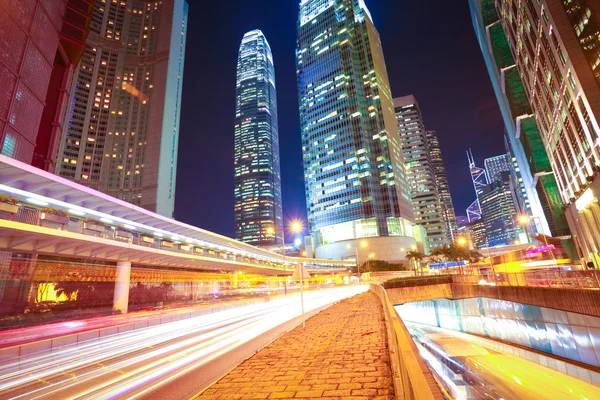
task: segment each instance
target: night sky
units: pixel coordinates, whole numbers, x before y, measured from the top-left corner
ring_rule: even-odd
[[[229,236],[234,233],[233,198],[233,146],[235,103],[235,79],[238,48],[244,33],[253,29],[262,29],[273,50],[277,85],[284,219],[306,218],[295,68],[296,25],[299,0],[189,0],[189,12],[178,162],[175,218],[199,227]],[[465,215],[465,209],[475,198],[464,151],[472,147],[477,162],[483,165],[483,159],[503,153],[503,123],[471,22],[467,0],[365,0],[381,36],[393,97],[413,94],[417,97],[427,128],[438,132],[455,208],[457,215]]]

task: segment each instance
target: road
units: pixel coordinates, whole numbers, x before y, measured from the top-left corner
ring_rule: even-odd
[[[298,294],[287,297],[151,327],[118,334],[4,361],[0,365],[0,399],[82,399],[153,398],[152,393],[173,382],[188,382],[191,390],[199,390],[197,379],[208,384],[207,376],[214,373],[212,366],[218,359],[225,360],[219,368],[231,367],[240,361],[239,351],[247,356],[266,344],[263,336],[271,334],[269,340],[275,340],[271,333],[287,321],[297,320],[301,313]],[[305,293],[305,309],[310,312],[369,289],[366,285],[344,287]],[[184,398],[185,391],[174,391],[166,392],[162,389],[160,398]]]
[[[430,327],[422,324],[407,322],[406,325],[414,339],[423,357],[454,399],[495,399],[499,400],[526,399],[600,399],[600,387],[533,362],[516,356],[500,353],[484,346],[484,341],[475,336],[450,330]]]

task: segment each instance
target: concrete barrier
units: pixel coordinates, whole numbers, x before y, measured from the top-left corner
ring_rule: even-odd
[[[377,284],[371,284],[369,289],[378,296],[383,306],[386,323],[390,357],[395,391],[397,399],[412,400],[441,400],[445,398],[433,375],[422,359],[407,329],[397,314],[384,288]]]

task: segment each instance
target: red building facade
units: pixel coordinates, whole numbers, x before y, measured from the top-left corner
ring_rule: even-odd
[[[53,172],[58,143],[73,70],[82,56],[93,4],[93,0],[0,0],[0,152],[5,155]]]

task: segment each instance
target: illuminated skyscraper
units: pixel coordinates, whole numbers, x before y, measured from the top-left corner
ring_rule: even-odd
[[[510,172],[507,170],[495,172],[493,181],[483,188],[482,193],[478,196],[487,239],[487,243],[490,247],[507,245],[524,242],[527,240],[523,227],[519,225],[518,220],[519,214],[512,193],[510,181]]]
[[[473,22],[506,128],[510,151],[517,165],[521,187],[519,201],[522,212],[532,216],[529,230],[553,236],[565,236],[570,234],[564,210],[564,204],[574,205],[574,200],[585,188],[588,181],[598,174],[594,170],[600,163],[598,118],[600,114],[600,2],[588,0],[549,0],[527,1],[489,0],[469,0]],[[573,239],[578,236],[579,232],[573,232]]]
[[[58,141],[62,133],[62,127],[72,74],[82,55],[92,8],[92,0],[35,0],[23,1],[0,1],[0,153],[45,170],[54,171]]]
[[[86,41],[87,47],[73,79],[72,94],[69,100],[64,133],[60,141],[56,173],[62,176],[163,215],[171,217],[173,213],[177,162],[181,100],[187,26],[188,7],[185,0],[163,0],[159,2],[137,0],[95,1],[89,28],[90,33]]]
[[[416,223],[422,225],[426,230],[430,248],[440,247],[449,243],[448,227],[445,218],[444,210],[437,184],[430,147],[421,112],[416,98],[412,95],[392,99],[393,100],[401,143],[406,164],[407,175],[410,185]]]
[[[498,156],[488,158],[484,160],[484,164],[485,168],[488,178],[488,183],[492,183],[496,180],[501,178],[497,176],[503,172],[511,172],[511,167],[510,160],[507,154],[503,154]]]
[[[314,235],[317,258],[358,258],[361,263],[371,256],[378,259],[406,261],[403,251],[415,244],[412,232],[414,217],[409,185],[405,172],[404,161],[380,39],[367,8],[362,0],[301,0],[300,5],[297,36],[297,73],[306,194],[310,231]]]
[[[234,193],[235,197],[235,238],[254,245],[265,246],[277,244],[282,236],[282,211],[277,106],[274,65],[271,49],[261,30],[254,30],[245,34],[240,45],[237,67],[235,133],[234,141],[235,149],[234,163],[235,171]]]
[[[434,172],[439,195],[444,215],[444,219],[447,230],[447,239],[454,242],[458,228],[452,198],[450,192],[446,171],[437,134],[435,131],[426,131],[426,136],[430,152],[432,165]]]

